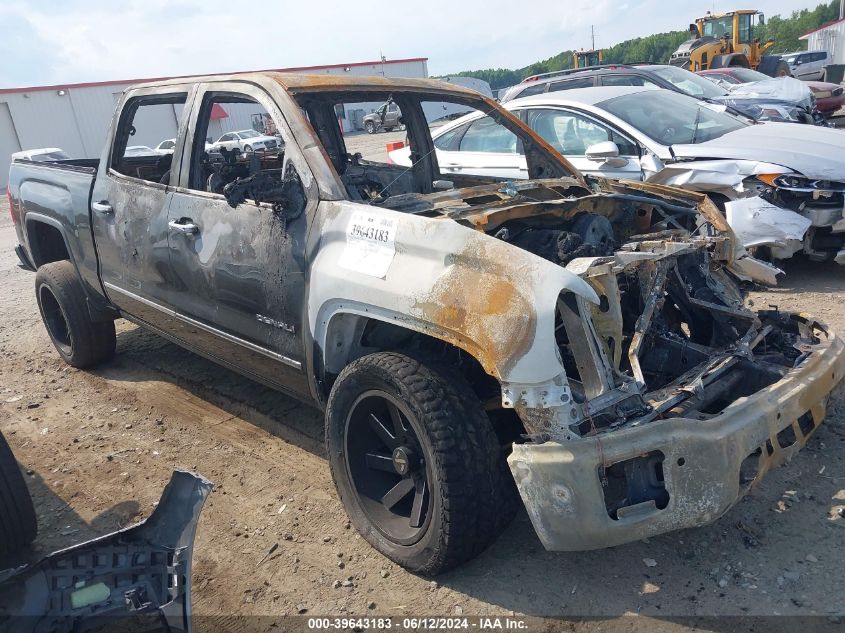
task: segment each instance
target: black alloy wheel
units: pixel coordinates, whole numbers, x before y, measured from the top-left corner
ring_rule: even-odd
[[[393,542],[410,545],[417,541],[425,531],[431,515],[431,473],[427,463],[426,452],[420,441],[422,430],[419,422],[406,406],[392,395],[380,390],[370,390],[360,395],[350,409],[346,423],[345,442],[348,459],[347,464],[348,473],[361,506],[375,527]]]

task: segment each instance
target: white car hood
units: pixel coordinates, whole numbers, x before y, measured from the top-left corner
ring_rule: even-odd
[[[678,159],[721,159],[744,160],[777,164],[811,178],[845,181],[845,131],[812,125],[773,122],[750,125],[713,140],[702,143],[673,145],[671,149]]]
[[[779,77],[761,81],[728,85],[727,90],[734,96],[763,99],[767,98],[785,102],[810,106],[812,102],[812,94],[806,83],[791,77]]]

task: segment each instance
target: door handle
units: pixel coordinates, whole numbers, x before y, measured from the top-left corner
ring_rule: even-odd
[[[98,202],[93,202],[91,206],[94,211],[101,214],[106,215],[110,215],[114,213],[112,206],[106,201],[105,200]]]
[[[168,223],[168,227],[172,230],[190,235],[197,234],[199,231],[199,227],[186,217],[179,220],[170,220]]]

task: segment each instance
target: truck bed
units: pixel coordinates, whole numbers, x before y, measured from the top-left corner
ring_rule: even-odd
[[[99,287],[96,253],[90,228],[90,198],[99,163],[99,159],[67,159],[69,160],[37,162],[28,160],[16,160],[11,163],[8,183],[12,215],[21,249],[19,255],[24,266],[36,268],[45,262],[64,257],[56,251],[64,248],[86,284],[96,291]],[[61,240],[61,236],[76,236],[71,240]]]

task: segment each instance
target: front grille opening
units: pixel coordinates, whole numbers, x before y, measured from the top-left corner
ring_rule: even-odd
[[[739,474],[739,483],[741,487],[751,484],[757,477],[759,469],[760,456],[763,454],[761,448],[758,448],[744,459],[740,465]]]
[[[781,449],[785,449],[795,444],[797,440],[793,427],[790,425],[781,430],[777,435],[777,441]]]
[[[605,468],[600,468],[599,476],[602,483],[605,504],[608,515],[614,520],[619,520],[618,513],[620,509],[646,502],[653,501],[658,509],[664,509],[668,504],[670,496],[665,486],[663,469],[664,455],[661,451],[653,451],[645,455],[617,463]]]
[[[803,435],[806,436],[810,434],[815,428],[815,423],[811,412],[809,411],[804,414],[798,418],[798,425]]]

